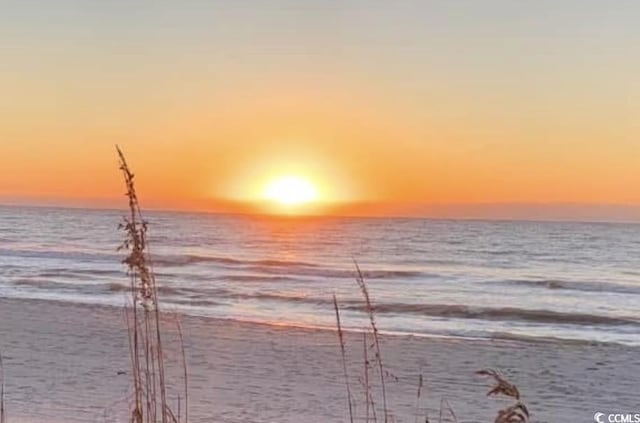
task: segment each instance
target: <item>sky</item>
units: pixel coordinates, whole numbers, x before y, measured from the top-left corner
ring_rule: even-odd
[[[640,218],[640,3],[635,1],[427,1],[363,1],[153,0],[69,1],[0,0],[0,203],[112,206],[120,204],[123,190],[113,145],[120,144],[135,171],[143,204],[155,208],[225,211],[253,211],[270,181],[289,174],[300,177],[316,186],[324,213],[505,217]]]

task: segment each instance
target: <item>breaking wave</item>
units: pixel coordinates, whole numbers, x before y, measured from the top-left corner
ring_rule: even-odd
[[[640,320],[632,318],[576,313],[570,313],[547,310],[525,309],[510,307],[495,308],[444,304],[415,304],[393,303],[384,303],[374,305],[375,313],[412,314],[437,317],[490,320],[513,321],[522,321],[538,323],[570,324],[577,325],[640,325]],[[364,305],[348,304],[346,308],[359,311],[365,311]]]
[[[510,280],[498,282],[502,284],[524,286],[537,288],[571,290],[589,292],[604,292],[630,294],[640,295],[640,285],[636,286],[627,284],[608,282],[584,281],[573,281],[549,279],[543,279],[539,280],[531,279],[523,279],[521,280]]]
[[[160,267],[177,267],[203,263],[211,263],[230,268],[237,268],[263,275],[263,278],[270,278],[274,275],[281,275],[285,273],[289,275],[332,278],[353,278],[357,275],[354,269],[345,269],[326,267],[313,263],[297,261],[275,260],[270,259],[264,260],[245,260],[226,257],[191,255],[157,256],[153,258],[153,263]],[[383,279],[406,278],[428,277],[433,275],[418,271],[397,269],[383,270],[363,270],[363,276],[368,279]],[[245,277],[229,276],[229,280],[245,281]],[[223,276],[217,279],[224,279]]]
[[[162,266],[183,266],[191,264],[204,263],[214,263],[231,266],[259,266],[285,268],[297,266],[302,267],[317,267],[317,265],[312,263],[293,261],[265,259],[263,260],[244,260],[227,257],[195,255],[177,255],[173,256],[165,255],[163,256],[153,256],[152,261],[155,265]]]

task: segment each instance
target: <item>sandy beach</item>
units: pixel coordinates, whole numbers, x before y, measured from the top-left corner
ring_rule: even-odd
[[[389,384],[390,407],[397,421],[414,421],[417,375],[421,367],[424,371],[428,398],[426,404],[432,420],[436,419],[441,398],[447,398],[461,422],[491,421],[503,401],[484,397],[490,383],[474,375],[475,370],[486,367],[498,368],[519,386],[536,422],[591,421],[595,411],[632,411],[638,408],[637,391],[640,368],[640,350],[616,345],[541,342],[469,341],[448,339],[384,336],[383,352],[386,365],[400,380]],[[348,420],[339,352],[335,332],[252,324],[182,316],[189,365],[190,397],[189,417],[191,422],[339,422]],[[48,301],[1,299],[0,304],[0,339],[5,360],[6,400],[9,418],[16,422],[105,422],[126,421],[128,374],[129,363],[126,328],[122,309]],[[361,393],[355,375],[360,371],[361,335],[353,333],[346,336],[355,394]],[[175,349],[175,330],[168,328],[167,337],[169,366],[179,364],[180,356]],[[171,379],[181,384],[178,371]]]

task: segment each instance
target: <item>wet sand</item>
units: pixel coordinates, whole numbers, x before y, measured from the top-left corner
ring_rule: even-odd
[[[383,358],[388,368],[400,380],[388,383],[390,409],[398,422],[414,422],[417,380],[420,367],[425,375],[427,406],[432,421],[436,421],[441,398],[446,398],[462,422],[493,421],[496,410],[507,402],[485,397],[490,382],[474,375],[475,370],[488,367],[499,369],[518,385],[532,413],[532,422],[593,421],[594,412],[640,412],[640,349],[615,345],[537,342],[476,341],[386,336],[383,341]],[[348,422],[345,391],[336,334],[331,331],[291,328],[182,316],[189,368],[190,386],[189,421],[194,422],[301,422]],[[7,412],[12,422],[107,422],[126,421],[129,368],[127,334],[122,309],[46,301],[0,299],[0,349],[4,357]],[[354,333],[346,335],[353,389],[358,396],[361,392],[357,378],[361,369],[362,336]],[[180,384],[180,354],[175,348],[175,330],[167,324],[168,364],[176,370],[171,379]]]

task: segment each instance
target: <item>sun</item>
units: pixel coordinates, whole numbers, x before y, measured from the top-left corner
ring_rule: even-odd
[[[303,177],[291,175],[274,178],[266,184],[263,191],[263,199],[287,206],[295,206],[315,202],[318,198],[318,191],[315,185],[311,182]]]

